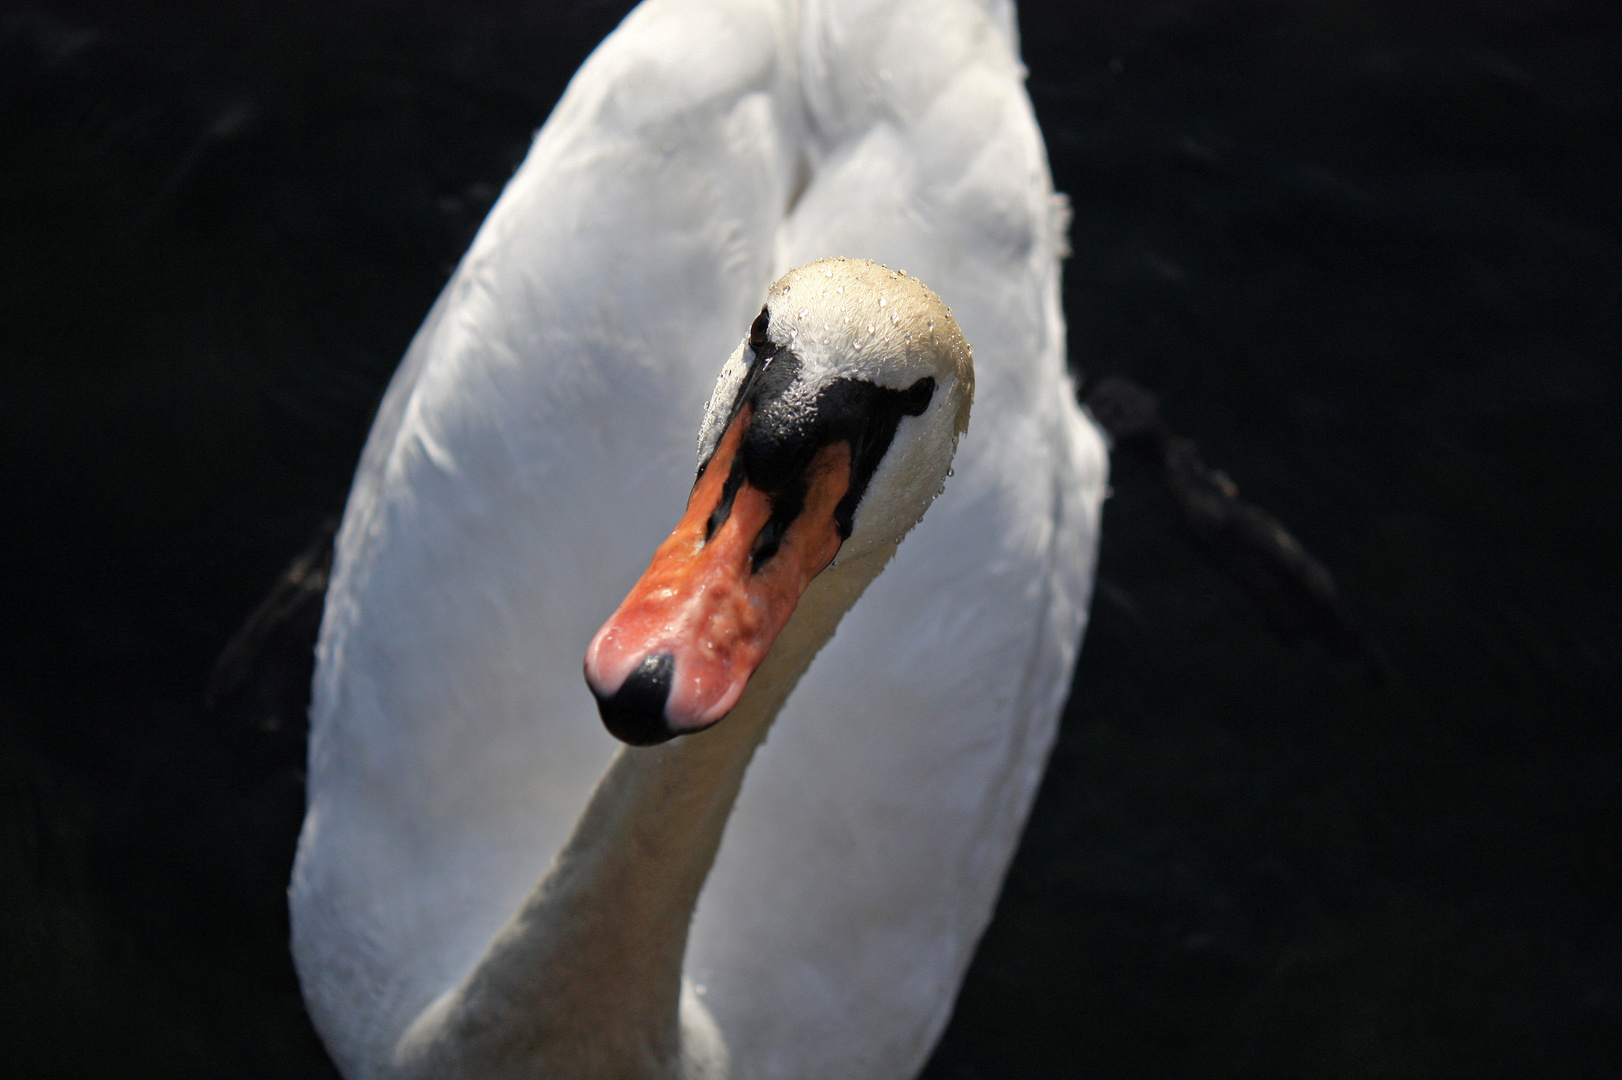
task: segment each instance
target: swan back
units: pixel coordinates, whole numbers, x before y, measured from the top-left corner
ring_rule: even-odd
[[[1059,227],[1042,145],[1022,83],[1009,4],[649,0],[583,65],[413,342],[374,425],[345,514],[320,643],[312,715],[308,813],[291,889],[295,954],[310,1011],[340,1066],[353,1077],[373,1073],[411,1019],[463,974],[549,864],[613,750],[578,671],[585,647],[679,512],[693,475],[693,434],[718,368],[783,270],[830,254],[872,259],[921,277],[945,300],[976,354],[975,416],[943,495],[808,670],[753,763],[693,920],[685,973],[726,1035],[735,1077],[909,1076],[937,1037],[995,897],[1043,766],[1084,624],[1105,465],[1100,439],[1072,403],[1058,293]]]

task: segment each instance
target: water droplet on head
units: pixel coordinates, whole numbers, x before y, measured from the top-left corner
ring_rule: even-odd
[[[836,290],[839,294],[843,294],[845,292],[845,288],[843,285],[839,285]]]
[[[825,269],[825,276],[830,278],[834,276],[834,271],[831,269]]]

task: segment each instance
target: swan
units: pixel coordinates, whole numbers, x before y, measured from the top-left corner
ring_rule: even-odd
[[[1073,401],[1057,287],[1064,218],[1023,84],[1012,5],[1000,0],[647,0],[579,70],[419,330],[379,409],[345,509],[316,653],[304,822],[289,890],[293,954],[310,1016],[345,1076],[905,1077],[916,1073],[944,1026],[1039,782],[1085,622],[1107,460],[1100,435]],[[792,554],[804,596],[767,602],[764,632],[657,605],[680,589],[645,579],[683,538],[761,561],[760,579]],[[816,432],[786,480],[735,485],[729,513],[716,512],[757,413],[765,431]],[[776,507],[798,499],[803,512],[773,524]]]

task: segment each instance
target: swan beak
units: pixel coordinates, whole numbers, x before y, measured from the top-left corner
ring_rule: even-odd
[[[651,745],[708,728],[729,713],[791,616],[809,583],[832,561],[843,540],[834,512],[851,482],[851,449],[843,440],[819,447],[792,494],[771,494],[750,483],[738,458],[753,412],[746,405],[733,420],[713,457],[697,479],[682,520],[657,550],[647,571],[592,640],[585,657],[585,675],[608,731],[630,745]],[[785,522],[774,510],[797,506],[800,510]]]

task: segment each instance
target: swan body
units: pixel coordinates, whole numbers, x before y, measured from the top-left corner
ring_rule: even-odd
[[[940,1034],[1043,771],[1085,621],[1106,464],[1101,438],[1077,408],[1066,371],[1057,277],[1063,229],[1019,65],[1009,4],[648,0],[583,65],[417,335],[378,413],[344,516],[318,649],[311,721],[308,809],[290,891],[295,959],[312,1018],[346,1076],[518,1074],[543,1059],[554,1075],[636,1071],[689,1076],[891,1078],[913,1075]],[[904,267],[939,293],[974,349],[973,425],[958,443],[954,475],[916,529],[906,515],[819,576],[732,713],[710,730],[653,749],[616,749],[580,676],[580,657],[681,511],[692,478],[694,421],[715,450],[714,408],[748,349],[737,340],[782,271],[836,253]],[[839,296],[779,312],[823,324],[831,351],[854,343]],[[547,1059],[534,1042],[556,1027],[592,1045]],[[566,940],[582,949],[534,969],[526,942]],[[851,536],[885,518],[877,472]],[[650,977],[609,962],[645,935]],[[661,976],[680,991],[629,992]]]

